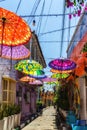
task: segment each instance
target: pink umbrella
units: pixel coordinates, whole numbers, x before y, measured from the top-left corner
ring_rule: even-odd
[[[2,54],[1,57],[3,58],[17,60],[26,58],[30,56],[30,52],[24,45],[16,46],[11,46],[13,47],[3,45],[2,47],[0,44],[0,53],[2,50]]]
[[[41,86],[44,84],[39,80],[36,80],[32,82],[29,82],[30,85]]]
[[[44,82],[54,82],[58,80],[55,78],[47,77],[41,80]]]

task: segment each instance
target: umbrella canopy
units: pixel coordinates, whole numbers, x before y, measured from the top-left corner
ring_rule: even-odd
[[[58,81],[53,81],[55,82],[48,82],[45,84],[50,85],[57,85],[58,83]]]
[[[42,65],[41,65],[37,62],[33,60],[22,60],[19,62],[14,66],[16,70],[20,71],[26,74],[30,74],[32,72],[33,74],[34,70],[41,70],[43,68]]]
[[[49,66],[54,69],[59,70],[63,70],[63,71],[67,70],[71,70],[75,68],[76,68],[76,63],[68,59],[64,59],[60,58],[62,59],[55,59],[50,62],[49,61]]]
[[[44,84],[39,80],[36,80],[32,82],[29,82],[30,85],[41,86]]]
[[[50,77],[60,79],[66,78],[70,75],[69,74],[65,74],[64,72],[64,74],[62,73],[58,74],[60,73],[55,73]]]
[[[56,78],[47,77],[41,80],[44,82],[53,82],[57,81]]]
[[[46,76],[43,70],[38,70],[40,69],[36,70],[33,70],[29,71],[29,76],[34,78],[41,79],[45,78]]]
[[[50,71],[53,73],[70,73],[74,70],[67,70],[63,71],[61,70],[51,69]]]
[[[31,32],[30,28],[26,22],[20,17],[18,16],[14,13],[5,9],[1,8],[0,9],[0,44],[11,46],[15,46],[27,43],[30,39],[31,37]]]
[[[35,78],[32,78],[28,76],[25,76],[21,78],[20,77],[19,81],[24,82],[31,82],[35,81]]]
[[[4,58],[9,59],[18,60],[26,58],[30,56],[30,52],[24,45],[9,47],[11,46],[7,46],[3,45],[2,48],[0,44],[0,53],[2,51],[2,53],[1,57]],[[1,50],[1,49],[2,49],[2,50]]]

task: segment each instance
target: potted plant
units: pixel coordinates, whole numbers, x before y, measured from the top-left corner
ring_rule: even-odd
[[[4,126],[3,114],[3,110],[1,104],[0,107],[0,129],[3,130]]]
[[[14,125],[15,127],[20,126],[21,111],[20,106],[16,104],[14,104],[14,115],[15,113],[14,117],[15,115],[14,121]]]
[[[39,112],[42,108],[42,101],[38,100],[36,103],[37,112],[38,110]]]

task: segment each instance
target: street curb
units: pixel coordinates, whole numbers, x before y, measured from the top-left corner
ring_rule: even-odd
[[[26,126],[30,123],[41,115],[41,111],[37,113],[36,112],[35,116],[31,117],[32,118],[25,121],[26,122],[21,123],[21,125],[13,129],[14,130],[20,130]],[[46,110],[46,109],[45,108],[45,110]]]

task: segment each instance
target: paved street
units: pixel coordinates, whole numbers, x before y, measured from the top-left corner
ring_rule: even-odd
[[[28,125],[21,130],[57,130],[55,123],[55,112],[56,112],[54,108],[52,107],[54,106],[52,106],[48,107],[45,111],[44,109],[42,116],[40,116],[33,121]]]

